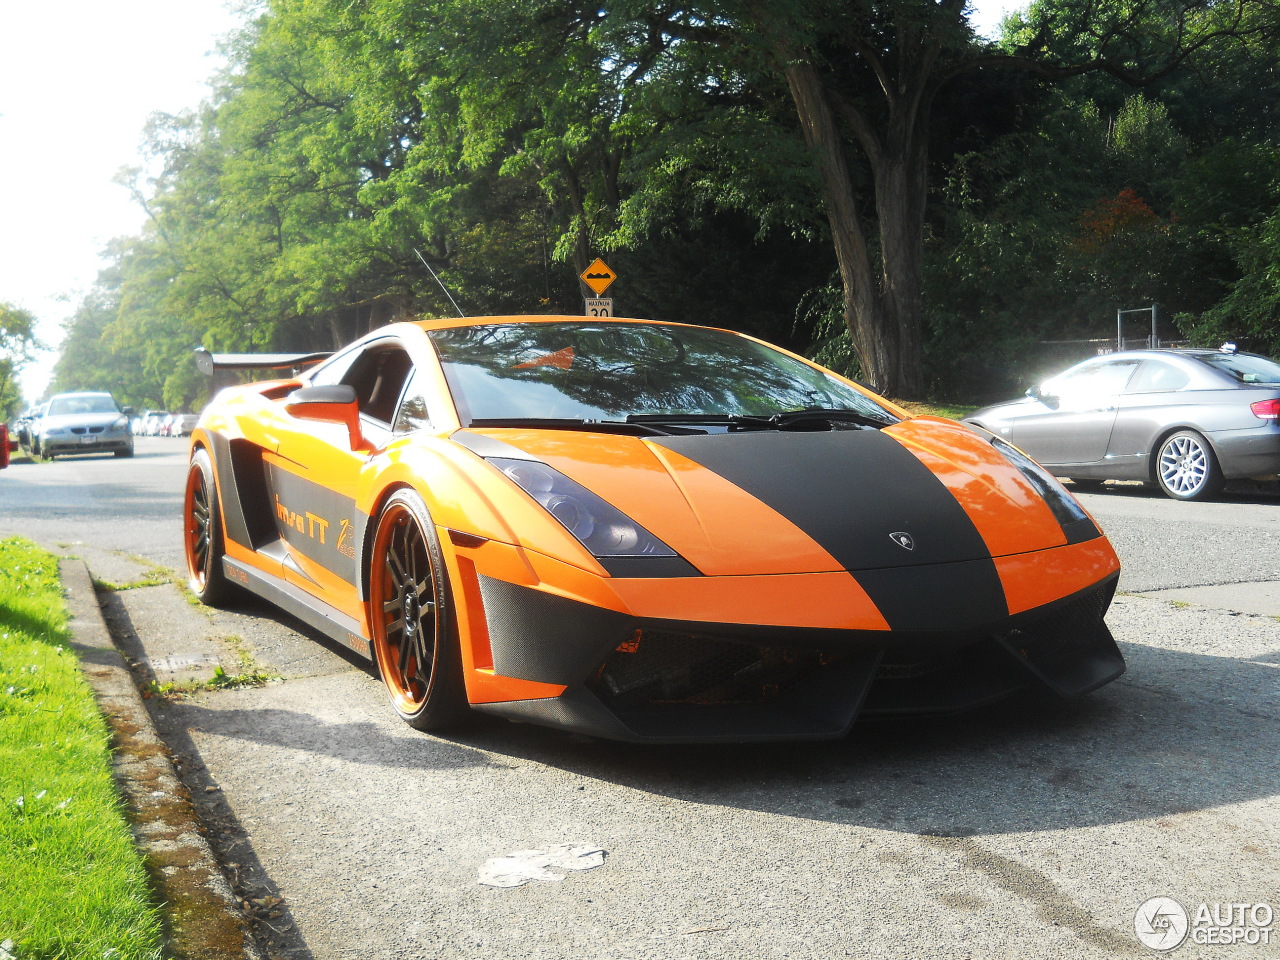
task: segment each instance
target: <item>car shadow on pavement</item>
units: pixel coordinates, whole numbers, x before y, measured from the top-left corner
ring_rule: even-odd
[[[1280,726],[1273,715],[1241,702],[1247,696],[1272,706],[1276,701],[1278,674],[1270,664],[1123,644],[1130,666],[1129,675],[1077,702],[1064,704],[1029,695],[956,717],[859,721],[846,739],[837,742],[706,746],[651,746],[610,743],[532,727],[507,726],[453,738],[456,743],[560,767],[573,773],[677,799],[933,837],[958,837],[1083,828],[1170,816],[1271,797],[1280,792]]]
[[[167,745],[176,771],[189,792],[207,840],[242,911],[250,925],[262,956],[287,960],[313,960],[313,956],[298,928],[280,889],[260,861],[246,830],[200,758],[200,752],[184,727],[156,717],[158,711],[151,709],[160,734]]]

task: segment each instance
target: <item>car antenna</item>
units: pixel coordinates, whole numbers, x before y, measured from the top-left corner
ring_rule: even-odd
[[[447,288],[440,279],[437,274],[419,250],[415,247],[413,250],[420,260],[443,290],[457,312],[461,318],[465,318],[465,315]]]

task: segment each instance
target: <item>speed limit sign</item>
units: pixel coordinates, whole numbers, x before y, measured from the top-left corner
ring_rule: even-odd
[[[595,317],[609,317],[613,316],[613,298],[596,298],[598,299],[587,298],[585,301],[586,308],[585,310],[586,316]]]

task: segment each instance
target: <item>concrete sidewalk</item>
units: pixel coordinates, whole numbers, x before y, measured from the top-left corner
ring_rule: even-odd
[[[1240,613],[1280,618],[1280,582],[1260,582],[1146,591],[1137,595],[1151,598],[1184,603]]]
[[[223,808],[219,782],[199,764],[198,753],[171,716],[190,704],[166,707],[161,699],[142,700],[137,685],[201,684],[221,669],[226,676],[258,669],[297,681],[298,696],[307,696],[307,688],[372,683],[336,645],[320,642],[303,627],[272,608],[250,601],[230,612],[193,605],[183,590],[171,581],[160,582],[155,566],[81,544],[59,545],[86,558],[63,562],[63,579],[73,617],[77,649],[118,737],[117,773],[137,819],[136,832],[161,881],[163,894],[181,920],[175,935],[185,938],[181,955],[197,958],[287,957],[305,960],[313,955],[271,883],[270,872],[259,865],[235,814]],[[1241,613],[1280,617],[1280,583],[1261,583],[1151,591],[1136,596]],[[96,594],[88,571],[121,588]],[[340,674],[347,679],[310,685],[304,680]],[[202,832],[214,834],[212,848],[224,852],[222,869]],[[293,682],[270,695],[277,698],[294,689]],[[235,777],[230,778],[227,792],[235,797]],[[225,829],[236,833],[228,848]],[[314,911],[310,902],[298,906]]]
[[[69,612],[72,645],[113,734],[113,772],[128,806],[133,832],[160,893],[168,907],[166,919],[173,954],[195,960],[225,960],[262,957],[243,912],[205,838],[203,826],[171,760],[169,750],[157,732],[134,678],[134,672],[110,637],[85,561],[64,558],[59,564]]]

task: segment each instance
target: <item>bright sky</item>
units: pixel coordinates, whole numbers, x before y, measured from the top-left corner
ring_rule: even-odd
[[[151,112],[175,113],[198,104],[209,95],[208,81],[224,61],[214,53],[220,41],[241,21],[221,0],[43,0],[37,3],[5,2],[0,43],[0,181],[5,187],[0,219],[0,298],[37,315],[41,339],[55,347],[61,340],[63,320],[69,317],[103,265],[99,255],[110,238],[137,233],[145,216],[124,188],[111,181],[121,168],[139,165],[143,128]],[[37,399],[47,384],[55,355],[51,352],[27,370],[22,382],[28,402]]]
[[[62,327],[105,265],[100,256],[109,240],[139,232],[145,216],[123,187],[112,182],[120,169],[141,165],[140,145],[147,118],[154,112],[176,113],[196,106],[210,94],[208,82],[225,61],[216,51],[223,38],[243,22],[235,0],[16,0],[5,3],[0,44],[0,180],[5,193],[0,221],[0,299],[35,313],[40,337],[55,349],[61,341]],[[971,0],[978,32],[994,34],[1005,11],[1021,6],[1014,0]],[[57,350],[48,351],[25,371],[23,385],[27,401],[37,400],[47,387]]]

